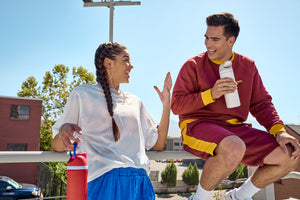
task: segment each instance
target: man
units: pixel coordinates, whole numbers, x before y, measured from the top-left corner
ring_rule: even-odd
[[[193,200],[208,199],[212,191],[220,182],[231,174],[240,163],[250,166],[259,166],[255,173],[240,187],[226,193],[225,200],[242,200],[251,198],[256,192],[296,169],[299,164],[300,148],[299,142],[293,137],[286,133],[283,123],[280,119],[272,103],[271,98],[264,86],[253,60],[232,51],[240,30],[238,22],[231,13],[222,13],[209,16],[206,20],[207,28],[205,35],[205,43],[207,51],[189,59],[183,66],[180,71],[174,86],[171,106],[173,113],[179,115],[180,126],[185,150],[190,152],[206,161],[201,176],[197,191],[188,199]],[[236,82],[229,78],[220,79],[219,72],[219,66],[227,60],[231,60]],[[238,90],[241,106],[230,109],[226,107],[224,95],[235,92],[233,91]],[[268,132],[255,129],[245,122],[250,111],[259,123],[265,127]]]

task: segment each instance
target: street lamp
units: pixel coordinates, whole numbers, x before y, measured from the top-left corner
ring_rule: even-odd
[[[113,25],[114,7],[117,6],[122,6],[135,5],[139,5],[142,3],[139,1],[123,1],[105,0],[101,0],[101,2],[93,2],[93,0],[83,0],[84,4],[84,7],[97,7],[104,6],[110,8],[110,16],[109,33],[109,41],[112,42],[113,42]]]

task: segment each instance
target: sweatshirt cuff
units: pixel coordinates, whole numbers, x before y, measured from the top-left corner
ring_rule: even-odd
[[[203,102],[205,106],[211,103],[215,102],[216,101],[212,98],[211,89],[209,89],[203,92],[201,92],[201,97]]]
[[[285,127],[283,124],[277,124],[273,125],[269,131],[272,135],[276,138],[277,133],[280,132],[286,132]]]

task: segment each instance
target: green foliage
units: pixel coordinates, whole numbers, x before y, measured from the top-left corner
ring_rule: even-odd
[[[235,171],[229,176],[229,180],[233,181],[234,180],[242,178],[246,178],[248,177],[248,173],[247,166],[243,165],[244,164],[239,164]]]
[[[46,163],[49,168],[49,169],[51,173],[56,175],[61,178],[62,181],[66,182],[67,180],[66,174],[67,162],[48,162],[50,163]]]
[[[45,197],[58,196],[64,196],[66,192],[65,186],[66,185],[62,183],[64,182],[65,184],[67,180],[66,173],[67,162],[52,162],[48,163],[44,163],[48,166],[51,173],[51,180],[47,186],[47,188],[44,195]]]
[[[52,125],[54,125],[55,121],[51,120],[42,120],[41,124],[40,137],[40,151],[51,151],[52,149],[51,145],[52,141]]]
[[[217,188],[216,189],[216,193],[215,191],[213,196],[215,200],[223,200],[225,195],[223,195],[225,194],[221,192],[222,188],[223,187],[219,184]]]
[[[167,187],[175,187],[177,184],[177,169],[175,165],[173,159],[172,162],[166,166],[166,167],[164,171],[162,171],[161,175],[162,181],[161,181],[162,183],[167,185]]]
[[[50,71],[46,71],[42,81],[42,85],[39,85],[34,76],[29,77],[22,83],[21,90],[16,94],[20,97],[28,97],[35,98],[43,100],[42,113],[41,125],[40,142],[40,151],[51,151],[52,131],[52,126],[55,122],[55,121],[62,113],[68,97],[73,89],[77,86],[81,84],[92,84],[96,83],[94,75],[82,67],[73,67],[72,72],[72,80],[68,79],[69,68],[64,65],[55,65],[51,72]]]
[[[199,172],[198,167],[195,161],[194,165],[193,167],[191,163],[190,162],[188,168],[183,172],[182,177],[183,181],[188,185],[198,185],[199,183],[199,174],[200,176]]]

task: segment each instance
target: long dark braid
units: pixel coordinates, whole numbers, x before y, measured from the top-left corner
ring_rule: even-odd
[[[114,118],[113,107],[112,97],[108,81],[106,67],[105,69],[104,63],[104,59],[107,58],[112,59],[110,60],[115,60],[116,56],[126,49],[126,47],[118,43],[114,42],[108,42],[100,45],[97,49],[95,55],[96,76],[96,81],[101,84],[102,88],[103,88],[106,100],[108,111],[110,115],[112,118],[112,125],[114,138],[116,142],[120,139],[120,135],[119,128]]]

